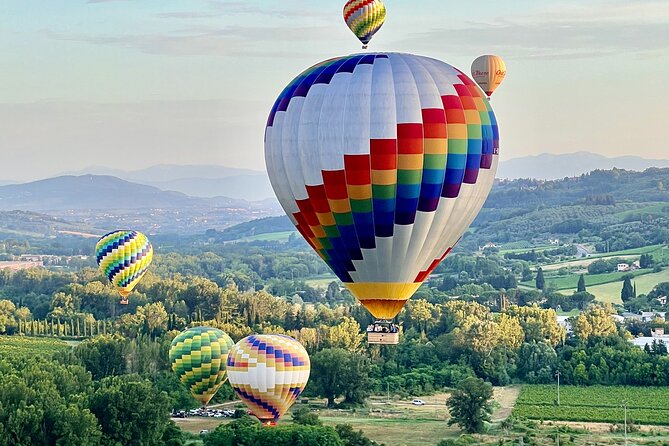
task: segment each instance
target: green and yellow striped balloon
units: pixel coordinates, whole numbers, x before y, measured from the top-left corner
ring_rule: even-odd
[[[102,236],[96,244],[96,259],[101,271],[116,289],[122,297],[121,304],[127,304],[127,297],[146,273],[153,257],[153,248],[147,237],[138,231],[128,230],[117,230]]]
[[[226,363],[229,351],[235,342],[224,332],[215,328],[199,326],[186,330],[172,340],[169,356],[173,371],[177,374],[181,382],[187,386],[194,397],[206,406],[226,380]]]

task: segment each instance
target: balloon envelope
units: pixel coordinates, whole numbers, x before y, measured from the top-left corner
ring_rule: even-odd
[[[252,335],[243,339],[232,347],[227,362],[229,381],[238,397],[242,399],[252,413],[261,421],[276,421],[288,410],[304,389],[308,381],[310,370],[309,356],[303,346],[293,338],[282,335]]]
[[[499,141],[497,122],[488,100],[470,78],[456,68],[435,59],[407,54],[378,53],[346,56],[328,60],[312,67],[293,80],[279,96],[269,116],[265,138],[265,157],[270,180],[281,205],[298,230],[352,293],[378,319],[391,319],[453,247],[479,212],[492,186],[497,165]]]
[[[206,406],[212,398],[226,380],[226,363],[228,354],[234,343],[226,333],[218,329],[207,327],[194,327],[181,333],[172,341],[169,356],[173,371],[177,374],[181,382],[189,388],[193,396]]]
[[[474,60],[471,67],[471,73],[473,78],[487,95],[490,96],[503,81],[506,74],[506,67],[502,58],[495,55],[483,55]]]
[[[382,26],[385,21],[386,15],[386,6],[379,0],[349,0],[345,5],[343,11],[344,20],[349,28],[364,45],[368,44],[372,37]]]
[[[124,299],[128,296],[147,271],[153,256],[153,249],[147,237],[140,232],[129,230],[117,230],[109,233],[101,237],[96,245],[96,259],[100,269]]]

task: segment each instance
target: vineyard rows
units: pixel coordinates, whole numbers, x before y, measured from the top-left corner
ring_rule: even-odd
[[[555,385],[525,385],[514,408],[514,415],[530,419],[576,421],[622,423],[624,416],[623,404],[626,402],[628,409],[628,419],[636,423],[669,425],[669,388],[606,386],[578,387],[574,386],[562,386],[560,390],[560,406],[556,405],[557,394]]]

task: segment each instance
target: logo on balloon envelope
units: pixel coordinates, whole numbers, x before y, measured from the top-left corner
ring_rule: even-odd
[[[378,318],[392,318],[460,238],[482,206],[493,182],[499,145],[497,121],[489,103],[475,83],[460,71],[438,60],[405,54],[379,53],[341,57],[323,62],[302,73],[279,96],[268,120],[265,145],[267,166],[271,181],[280,202],[300,233],[358,299]]]

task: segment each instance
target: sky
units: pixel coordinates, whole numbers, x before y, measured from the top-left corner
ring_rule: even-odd
[[[359,43],[345,25],[340,13],[345,0],[180,0],[2,0],[0,10],[0,180],[27,181],[94,166],[135,170],[157,164],[213,164],[264,170],[263,135],[268,112],[283,87],[307,67],[327,58],[361,51]],[[669,111],[669,0],[481,0],[461,2],[438,0],[386,0],[388,20],[372,41],[369,50],[410,52],[442,59],[468,73],[471,61],[481,54],[494,53],[506,59],[508,77],[491,99],[501,127],[501,160],[543,153],[569,153],[583,150],[610,156],[637,155],[649,158],[669,158],[669,142],[663,136]]]

